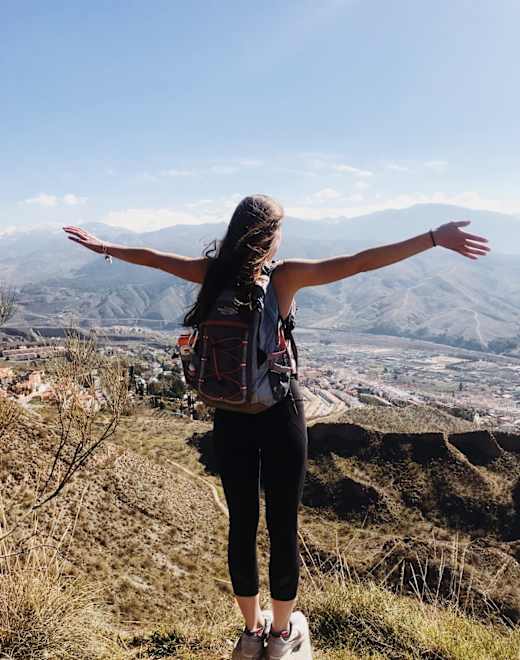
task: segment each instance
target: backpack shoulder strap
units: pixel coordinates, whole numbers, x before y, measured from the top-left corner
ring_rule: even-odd
[[[296,370],[295,377],[298,378],[298,353],[296,343],[292,332],[295,326],[295,314],[296,308],[295,301],[294,298],[291,307],[286,319],[283,319],[279,313],[279,321],[283,330],[284,337],[289,340],[294,358],[296,363]],[[270,268],[270,274],[272,274],[276,267],[284,263],[283,259],[282,259],[271,262]]]

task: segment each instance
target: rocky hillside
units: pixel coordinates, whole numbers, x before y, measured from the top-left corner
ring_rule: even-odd
[[[520,532],[518,513],[520,506],[520,436],[473,429],[469,423],[431,408],[415,406],[401,409],[399,432],[391,432],[392,415],[380,409],[345,412],[328,421],[309,424],[309,464],[300,517],[301,551],[308,570],[302,570],[302,583],[309,581],[314,571],[330,570],[342,552],[352,576],[375,579],[390,588],[417,596],[417,583],[422,585],[424,599],[452,598],[457,589],[462,603],[483,621],[500,618],[520,622]],[[66,551],[70,575],[86,572],[104,585],[104,596],[122,631],[143,633],[160,623],[167,626],[208,616],[208,602],[213,612],[220,602],[229,605],[231,592],[226,558],[227,529],[226,507],[212,450],[211,429],[208,423],[188,421],[143,409],[134,416],[124,418],[118,437],[94,455],[79,478],[56,500],[56,506],[41,511],[40,525],[49,529],[56,542],[77,517],[73,538]],[[49,435],[47,423],[30,421],[2,440],[0,484],[9,505],[27,500],[38,476],[48,466],[56,439]],[[267,567],[269,543],[262,509],[258,539],[262,596],[268,595]]]
[[[515,252],[520,234],[520,220],[506,215],[442,205],[419,204],[399,211],[391,210],[357,218],[315,222],[286,217],[283,242],[278,257],[324,258],[340,254],[353,254],[361,250],[405,239],[452,219],[470,217],[473,223],[467,230],[488,237],[493,252],[475,262],[441,247],[416,255],[410,259],[324,286],[302,289],[297,297],[299,323],[303,325],[427,339],[469,348],[510,351],[520,344],[520,267]],[[109,266],[100,257],[70,241],[58,230],[0,236],[0,280],[6,279],[20,288],[19,310],[11,325],[61,325],[72,315],[87,323],[137,323],[156,328],[159,321],[163,327],[178,323],[194,298],[197,287],[165,273],[116,260]],[[104,239],[131,246],[143,246],[190,255],[200,255],[204,246],[225,232],[225,222],[212,225],[176,226],[140,234],[99,224],[85,227]]]
[[[312,548],[321,563],[333,562],[338,543],[346,552],[350,568],[360,577],[374,577],[397,589],[407,583],[410,594],[415,590],[413,576],[426,572],[429,588],[437,594],[450,594],[456,581],[460,586],[461,596],[469,600],[478,615],[489,616],[489,598],[503,616],[520,623],[520,434],[475,430],[471,424],[426,406],[408,406],[396,412],[369,408],[342,413],[333,421],[310,423],[309,428],[309,467],[304,491],[302,519],[308,548]],[[196,442],[207,469],[215,473],[209,436],[200,436]],[[389,431],[393,414],[402,417],[398,432]],[[363,416],[363,425],[352,420]]]

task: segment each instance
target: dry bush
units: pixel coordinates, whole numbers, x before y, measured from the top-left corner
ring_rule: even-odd
[[[5,398],[0,398],[0,440],[2,440],[10,431],[14,429],[21,420],[23,413],[22,408],[12,400]]]
[[[13,288],[5,284],[0,283],[0,326],[1,326],[8,322],[14,315],[16,308],[16,294]]]
[[[48,374],[53,393],[52,402],[57,416],[49,430],[56,439],[52,460],[48,470],[37,490],[37,498],[26,515],[41,507],[59,494],[75,474],[85,463],[100,444],[114,434],[127,405],[129,395],[128,378],[128,367],[124,359],[102,356],[97,347],[96,337],[92,334],[86,339],[73,330],[68,331],[65,346],[65,355],[52,358],[48,362]],[[4,417],[11,430],[16,422],[16,413],[7,413],[2,416],[0,411],[0,423]]]
[[[109,614],[102,608],[101,588],[94,585],[80,568],[80,575],[74,576],[64,570],[73,568],[62,547],[66,534],[62,534],[60,544],[55,541],[58,517],[54,517],[45,538],[38,530],[38,515],[40,508],[54,500],[102,442],[114,434],[124,410],[128,396],[128,371],[124,360],[107,358],[98,352],[95,337],[83,338],[71,330],[67,335],[65,355],[49,360],[48,371],[54,394],[52,402],[56,415],[40,432],[44,432],[47,455],[51,457],[48,464],[29,466],[36,470],[31,488],[21,483],[18,494],[11,492],[5,506],[0,498],[0,657],[15,660],[56,660],[109,658],[113,660],[123,657],[113,631],[107,624]],[[6,455],[15,450],[27,429],[42,427],[42,423],[10,400],[0,400],[0,440]]]
[[[107,624],[109,617],[103,606],[100,596],[101,588],[95,585],[83,575],[72,577],[65,575],[68,562],[65,546],[66,534],[58,544],[53,539],[52,529],[45,537],[38,530],[37,514],[33,514],[31,534],[24,539],[15,540],[12,535],[7,535],[0,543],[0,658],[12,660],[97,660],[105,659],[116,660],[124,657],[115,632]],[[0,500],[0,534],[9,526],[4,508]]]
[[[49,360],[47,370],[53,393],[51,402],[55,410],[55,418],[47,426],[46,433],[54,442],[50,464],[39,477],[35,499],[12,527],[0,535],[0,542],[15,531],[26,518],[58,495],[102,443],[114,434],[127,405],[129,394],[128,367],[124,359],[106,357],[99,352],[95,335],[91,335],[86,339],[73,329],[69,329],[66,334],[65,353]],[[15,402],[3,401],[0,405],[0,440],[8,447],[9,433],[16,433],[16,427],[23,417],[25,424],[31,421]]]
[[[308,616],[313,643],[319,651],[318,658],[325,660],[338,660],[345,658],[381,658],[396,659],[449,658],[453,660],[466,660],[470,658],[498,658],[512,660],[520,657],[520,628],[502,623],[487,625],[473,618],[464,608],[466,603],[461,597],[461,579],[453,578],[451,600],[435,598],[435,590],[425,583],[426,569],[415,573],[413,579],[416,598],[384,589],[383,584],[361,578],[349,567],[345,552],[340,549],[336,539],[335,562],[322,562],[308,549],[304,538],[300,535],[303,548],[302,559],[308,578],[302,581],[299,597],[299,606]],[[460,565],[464,566],[464,552],[458,545],[454,545],[452,552],[456,554]]]

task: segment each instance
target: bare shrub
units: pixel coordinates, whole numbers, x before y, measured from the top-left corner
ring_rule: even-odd
[[[21,419],[23,414],[22,408],[14,402],[6,398],[0,398],[0,441],[10,430],[14,429]]]
[[[56,414],[45,432],[54,442],[48,467],[39,478],[34,501],[11,529],[0,535],[0,541],[15,530],[22,521],[58,495],[99,446],[114,434],[127,406],[129,394],[128,377],[128,366],[122,357],[113,358],[103,355],[98,349],[95,334],[85,338],[77,331],[70,329],[66,333],[65,354],[49,359],[47,371],[52,390],[52,403]],[[13,430],[20,413],[16,404],[5,403],[5,411],[0,413],[0,425],[4,419],[4,427]]]
[[[53,358],[48,365],[49,378],[53,391],[53,401],[57,414],[56,429],[58,440],[53,461],[46,479],[39,489],[39,500],[33,507],[38,508],[57,495],[84,464],[100,444],[114,434],[127,404],[129,394],[128,367],[125,359],[108,357],[98,352],[95,334],[91,334],[86,339],[73,330],[67,334],[65,355]]]
[[[12,317],[16,310],[16,301],[17,297],[14,288],[0,282],[0,326],[5,325]]]

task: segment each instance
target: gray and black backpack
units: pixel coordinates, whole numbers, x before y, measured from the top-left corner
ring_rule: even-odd
[[[264,266],[261,276],[245,297],[239,294],[238,287],[229,285],[218,295],[205,319],[195,328],[189,336],[183,335],[178,339],[186,384],[197,391],[199,398],[209,406],[248,413],[257,413],[270,407],[282,399],[289,393],[291,376],[297,377],[297,349],[292,333],[294,326],[294,305],[286,320],[281,319],[275,290],[271,283],[271,274],[280,261]]]

